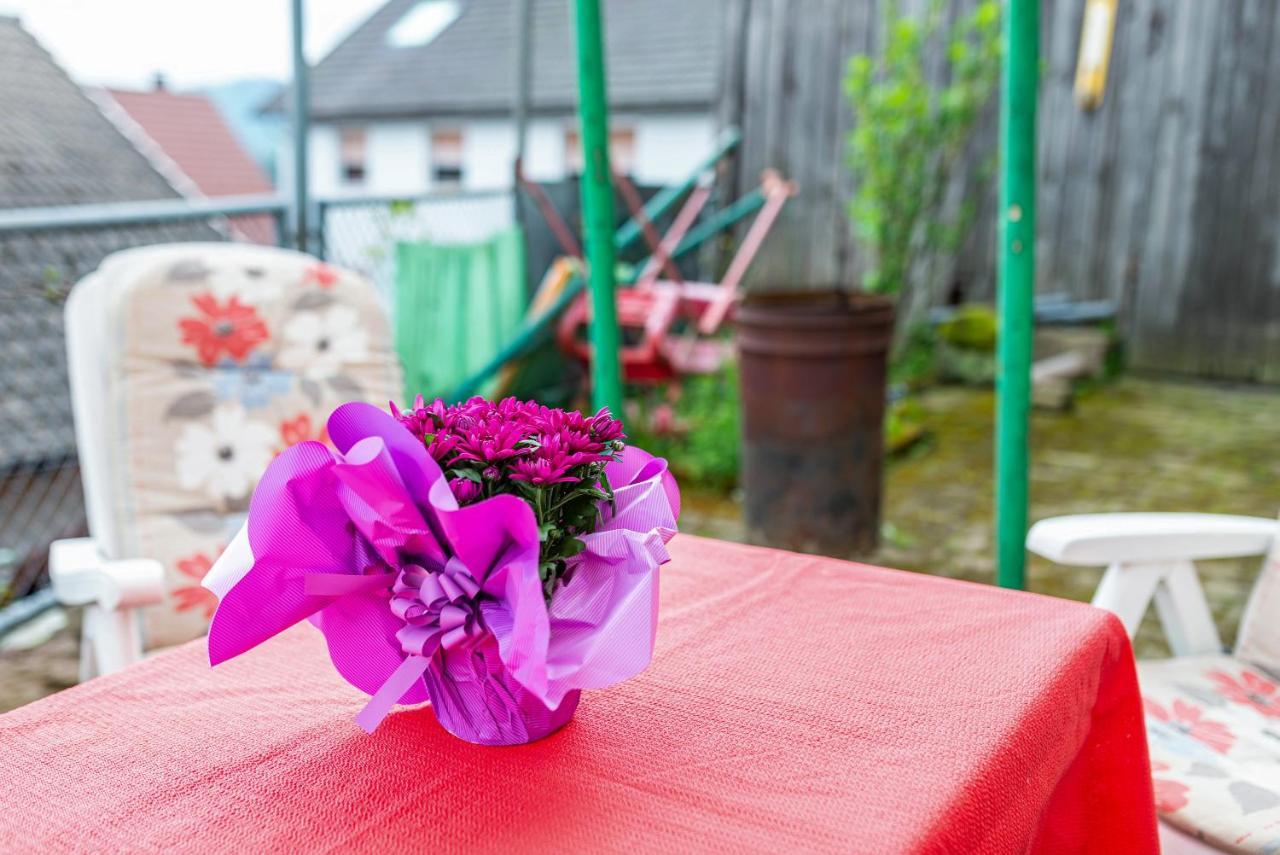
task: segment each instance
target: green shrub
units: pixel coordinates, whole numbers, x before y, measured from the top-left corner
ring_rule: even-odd
[[[669,396],[665,390],[659,390],[638,401],[635,416],[627,419],[628,441],[668,460],[674,473],[682,485],[720,492],[729,492],[737,485],[740,459],[740,399],[736,367],[731,364],[725,371],[714,375],[691,376],[683,381],[677,395]],[[663,410],[669,407],[670,424],[663,425]]]
[[[1001,58],[1000,5],[996,0],[985,0],[944,34],[940,33],[945,0],[934,0],[922,19],[903,17],[897,0],[885,0],[883,50],[876,56],[856,55],[849,62],[844,84],[856,121],[848,141],[848,162],[857,187],[849,209],[856,234],[872,261],[864,286],[875,293],[900,294],[899,311],[907,328],[917,322],[919,312],[930,304],[936,281],[947,272],[938,268],[939,255],[955,251],[965,237],[972,217],[972,202],[948,203],[947,192],[951,175],[998,84]],[[946,65],[935,75],[926,70],[938,53],[940,40]]]

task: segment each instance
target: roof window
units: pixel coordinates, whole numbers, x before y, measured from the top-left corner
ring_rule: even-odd
[[[400,48],[425,46],[435,39],[457,19],[461,13],[461,4],[456,0],[423,0],[413,6],[387,31],[386,40],[390,46]]]

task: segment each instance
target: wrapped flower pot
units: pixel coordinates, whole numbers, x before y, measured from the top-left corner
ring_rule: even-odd
[[[464,740],[491,745],[521,744],[550,734],[572,718],[581,690],[607,687],[640,672],[651,659],[657,621],[658,567],[669,559],[664,545],[675,535],[679,492],[663,460],[625,444],[620,423],[603,411],[592,417],[510,399],[495,403],[478,398],[453,406],[419,400],[411,410],[385,412],[362,402],[342,405],[329,417],[328,434],[334,447],[311,441],[290,447],[269,465],[253,495],[246,525],[204,581],[220,600],[208,637],[210,662],[217,666],[306,618],[324,634],[332,661],[345,680],[372,697],[356,721],[370,733],[395,705],[429,702],[442,727]]]

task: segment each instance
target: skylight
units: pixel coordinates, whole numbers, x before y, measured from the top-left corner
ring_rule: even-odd
[[[458,18],[461,12],[461,4],[456,0],[422,0],[407,11],[387,33],[386,40],[390,46],[399,48],[424,46],[436,38]]]

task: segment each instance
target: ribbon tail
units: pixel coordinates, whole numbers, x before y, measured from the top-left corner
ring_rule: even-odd
[[[304,593],[309,596],[317,596],[338,598],[355,593],[367,593],[381,589],[390,588],[394,578],[393,573],[361,574],[353,574],[322,572],[311,572],[304,577]]]
[[[410,656],[390,675],[361,711],[356,718],[357,724],[368,733],[373,733],[395,704],[425,671],[430,660],[425,656]]]

